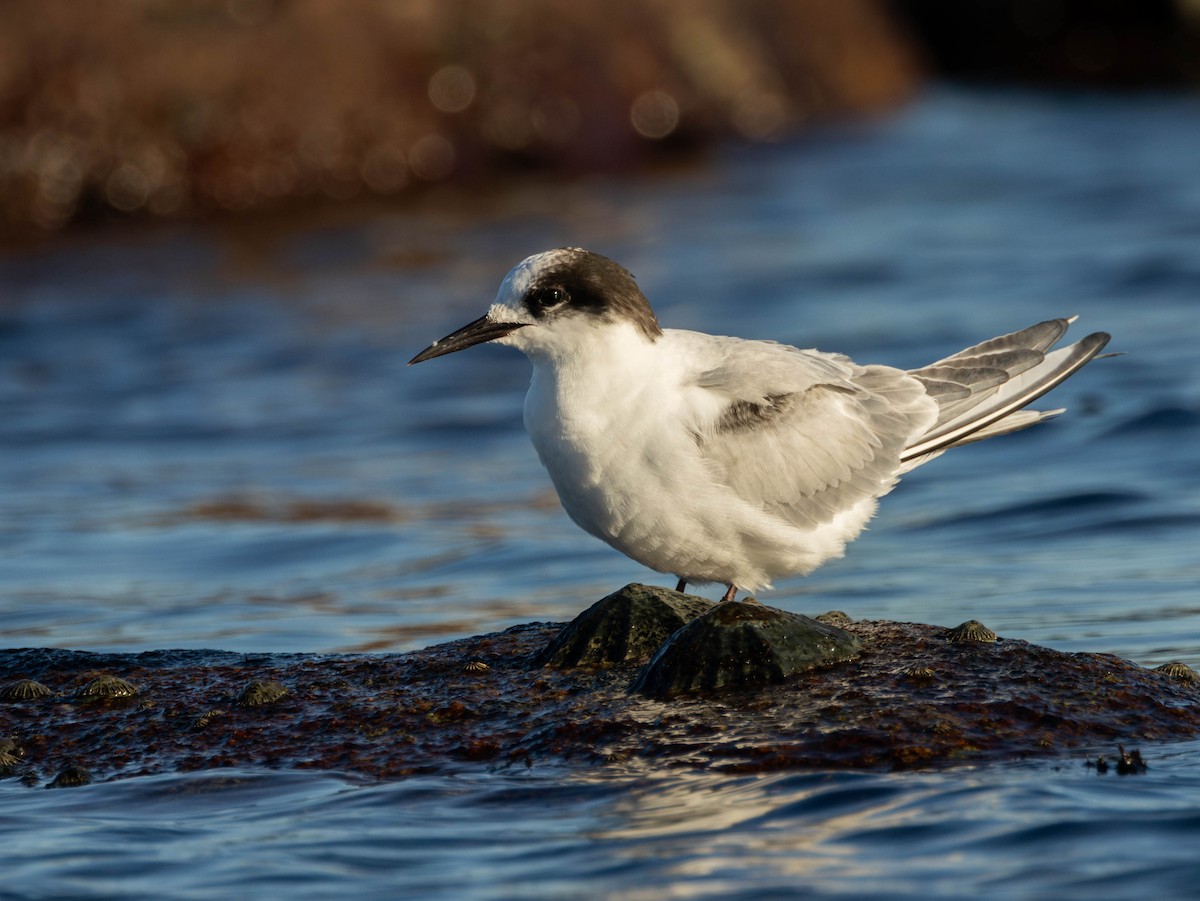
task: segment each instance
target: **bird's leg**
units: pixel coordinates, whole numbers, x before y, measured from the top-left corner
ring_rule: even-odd
[[[735,600],[735,597],[738,589],[736,585],[731,584],[727,586],[727,590],[721,600],[723,602],[727,602]]]
[[[680,593],[684,593],[686,588],[686,579],[680,578],[675,589],[676,592]]]

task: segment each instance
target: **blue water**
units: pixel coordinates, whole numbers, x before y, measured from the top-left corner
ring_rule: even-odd
[[[520,425],[528,365],[514,351],[486,347],[407,369],[404,362],[432,340],[481,314],[508,266],[536,249],[576,243],[613,255],[635,272],[665,324],[840,350],[862,361],[918,366],[975,341],[1052,316],[1080,314],[1079,330],[1107,329],[1124,356],[1094,363],[1047,399],[1069,413],[1037,429],[957,451],[906,477],[844,559],[760,597],[788,609],[950,624],[977,617],[1001,634],[1067,650],[1112,652],[1147,665],[1200,656],[1200,98],[1145,95],[1110,97],[940,90],[885,120],[824,128],[778,146],[727,149],[697,167],[636,177],[432,194],[405,210],[360,209],[304,221],[123,228],[0,256],[0,645],[122,650],[211,647],[243,651],[399,651],[531,620],[565,619],[629,580],[668,583],[580,532],[562,514]],[[1151,769],[1139,777],[1098,776],[1076,757],[924,773],[789,773],[751,778],[600,767],[462,772],[383,785],[361,785],[349,774],[227,773],[156,777],[47,792],[0,780],[0,897],[333,897],[519,898],[816,895],[1066,897],[1189,896],[1200,882],[1200,743],[1140,746]]]
[[[227,898],[231,897],[507,899],[716,897],[749,899],[846,895],[871,898],[1070,897],[1101,899],[1196,896],[1200,742],[1158,751],[1156,767],[1146,776],[1100,778],[1078,765],[1007,765],[942,774],[788,773],[760,777],[594,772],[475,773],[362,787],[326,775],[225,772],[139,779],[74,790],[5,792],[0,824],[5,834],[5,882],[11,897]]]

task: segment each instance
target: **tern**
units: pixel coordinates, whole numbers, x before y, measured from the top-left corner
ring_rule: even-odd
[[[1093,359],[1111,338],[1101,331],[1051,351],[1075,319],[1053,319],[978,344],[917,370],[858,364],[843,355],[775,343],[663,328],[632,275],[613,260],[581,248],[559,248],[530,256],[507,273],[487,314],[427,347],[409,365],[487,342],[515,347],[529,358],[534,369],[524,406],[525,427],[569,517],[581,528],[650,569],[676,576],[681,593],[689,583],[721,583],[728,602],[741,590],[768,589],[776,579],[807,574],[829,559],[841,557],[902,474],[957,446],[1028,427],[1064,411],[1023,409]]]

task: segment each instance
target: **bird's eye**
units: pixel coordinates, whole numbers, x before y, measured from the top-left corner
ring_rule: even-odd
[[[559,287],[546,287],[535,290],[532,294],[531,299],[534,305],[540,309],[547,310],[557,306],[565,302],[568,298],[567,292],[563,289]]]

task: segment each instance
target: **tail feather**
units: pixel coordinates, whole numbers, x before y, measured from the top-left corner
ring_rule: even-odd
[[[910,468],[931,458],[948,448],[1025,428],[1063,411],[1028,411],[1021,409],[1065,380],[1097,355],[1110,339],[1108,333],[1096,332],[1073,344],[1047,352],[1066,331],[1073,318],[1050,320],[1026,329],[986,341],[930,365],[910,372],[939,404],[939,417],[930,429],[907,448],[901,460]]]

